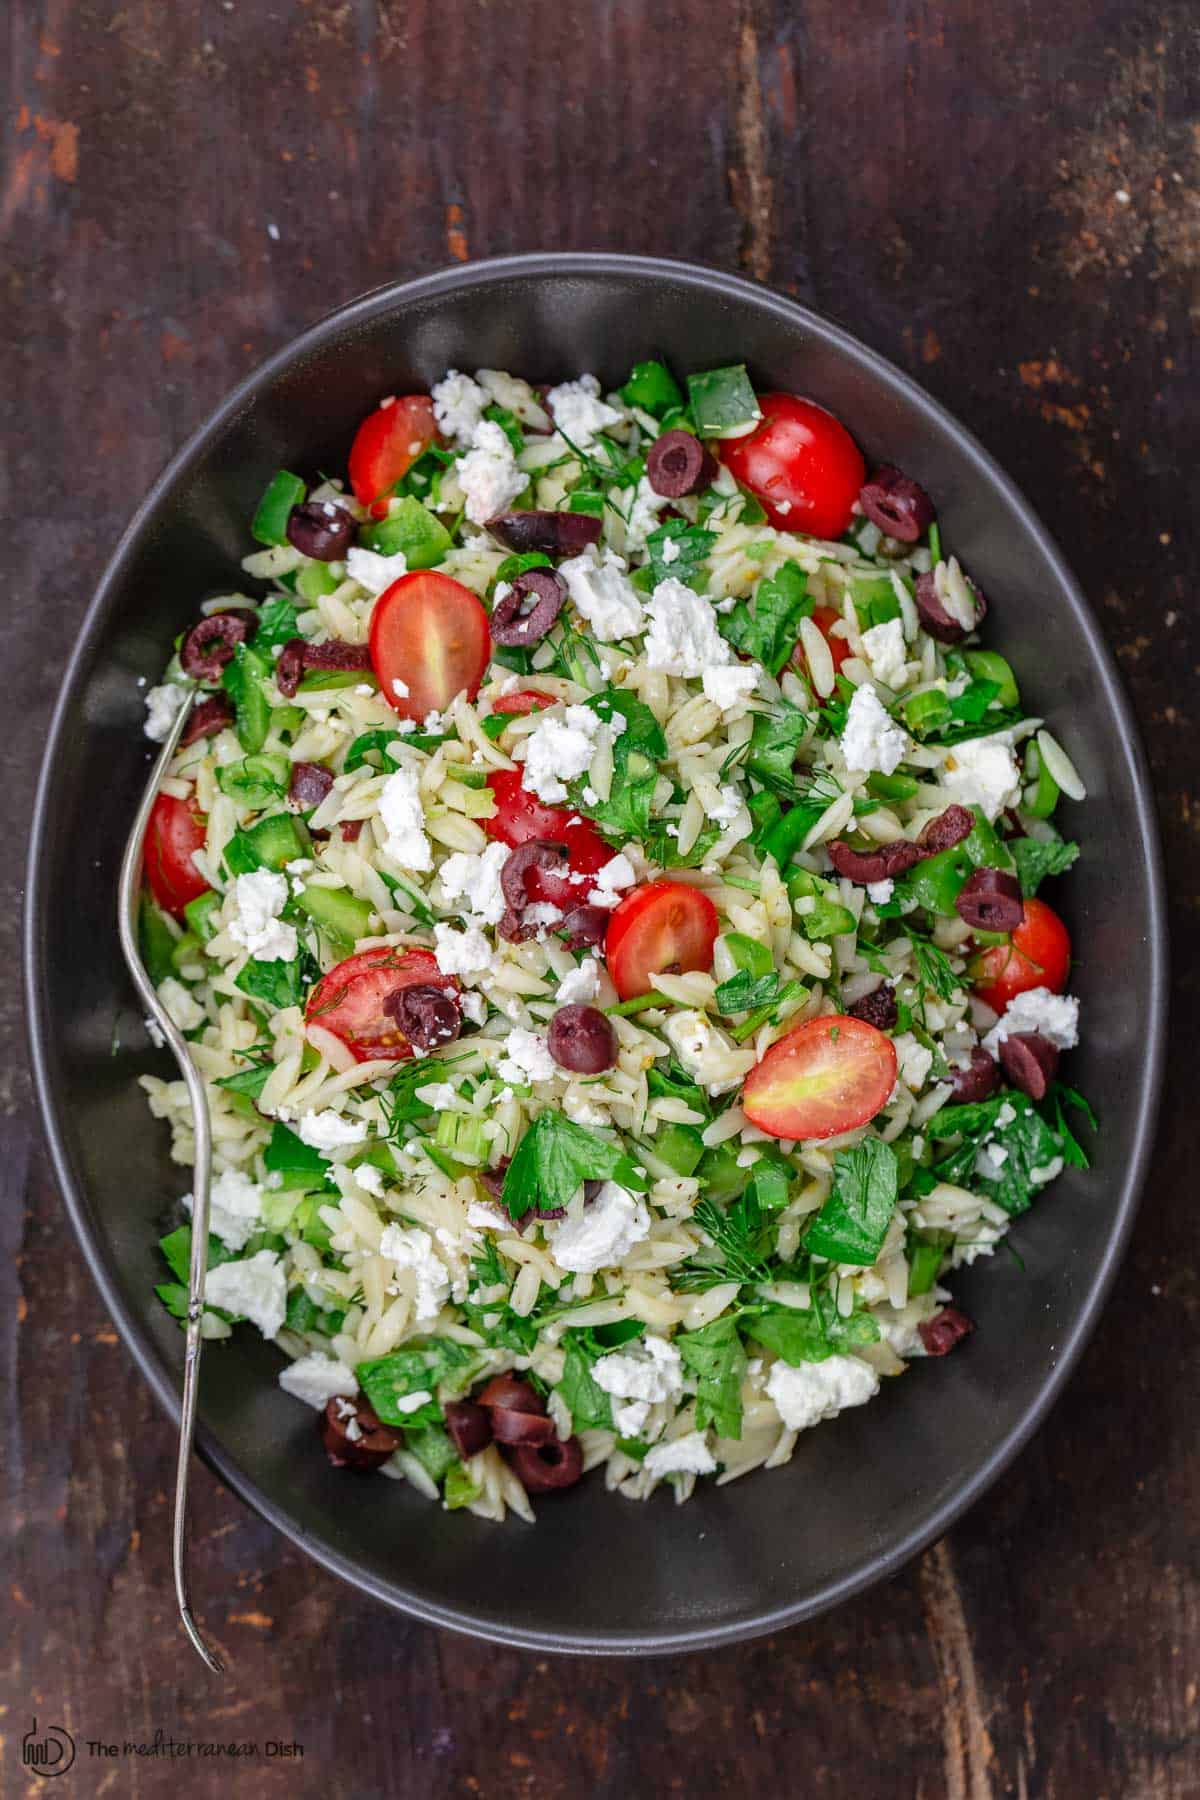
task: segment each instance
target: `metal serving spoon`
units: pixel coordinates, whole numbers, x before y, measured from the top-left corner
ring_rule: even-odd
[[[225,1664],[206,1642],[191,1610],[186,1563],[188,1492],[203,1339],[201,1333],[210,1204],[211,1154],[210,1118],[203,1080],[191,1057],[187,1043],[167,1013],[141,959],[138,937],[138,915],[142,882],[144,839],[150,813],[196,698],[196,689],[191,689],[176,718],[152,770],[128,838],[121,866],[118,895],[118,929],[122,952],[141,999],[173,1054],[187,1087],[192,1111],[195,1145],[192,1226],[184,1376],[176,1470],[172,1545],[175,1589],[180,1616],[192,1645],[211,1671],[222,1673]]]

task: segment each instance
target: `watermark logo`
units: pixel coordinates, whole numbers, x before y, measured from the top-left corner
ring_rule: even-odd
[[[65,1774],[75,1762],[76,1752],[74,1740],[63,1727],[55,1725],[46,1727],[39,1732],[37,1720],[35,1716],[22,1740],[22,1763],[32,1773],[42,1778],[56,1777]]]

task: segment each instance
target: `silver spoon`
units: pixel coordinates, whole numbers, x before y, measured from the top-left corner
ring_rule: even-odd
[[[205,1641],[191,1610],[186,1563],[188,1492],[203,1339],[201,1333],[210,1204],[211,1134],[209,1113],[203,1080],[191,1057],[187,1043],[167,1013],[142,962],[138,938],[138,916],[142,881],[144,838],[151,811],[197,695],[194,687],[188,694],[156,760],[128,838],[120,873],[118,907],[118,929],[122,951],[139,995],[172,1052],[186,1084],[192,1111],[195,1146],[192,1223],[184,1376],[176,1470],[172,1545],[174,1578],[179,1613],[191,1643],[206,1665],[217,1674],[224,1671],[224,1663]]]

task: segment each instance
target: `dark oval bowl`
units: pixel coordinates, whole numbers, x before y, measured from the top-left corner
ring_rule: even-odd
[[[664,1492],[642,1507],[606,1493],[599,1478],[539,1504],[537,1530],[446,1514],[403,1486],[333,1471],[320,1451],[311,1411],[279,1395],[279,1354],[249,1332],[204,1357],[199,1444],[208,1461],[237,1492],[325,1566],[388,1604],[428,1621],[521,1646],[630,1654],[705,1646],[779,1628],[816,1613],[890,1573],[945,1528],[1000,1472],[1052,1405],[1094,1324],[1126,1239],[1153,1130],[1162,1051],[1165,951],[1159,854],[1146,773],[1127,704],[1093,617],[1047,532],[1009,480],[955,420],[889,364],[794,302],[725,274],[672,262],[606,255],[529,256],[470,266],[371,293],[323,320],[244,382],[176,457],[131,521],[88,613],[55,716],[39,798],[29,874],[27,972],[34,1064],[58,1177],[95,1279],[137,1363],[169,1412],[177,1412],[183,1337],[152,1295],[162,1272],[154,1242],[187,1182],[168,1160],[166,1128],[150,1118],[135,1077],[165,1066],[148,1041],[117,949],[114,916],[118,861],[148,763],[138,676],[152,682],[201,595],[236,582],[252,507],[275,467],[342,469],[355,424],[385,393],[427,388],[448,367],[498,366],[550,381],[590,368],[611,384],[638,358],[660,350],[684,371],[745,358],[757,383],[812,395],[846,421],[870,459],[899,463],[935,496],[945,537],[993,603],[986,637],[1013,661],[1029,704],[1047,717],[1077,760],[1090,797],[1068,813],[1084,852],[1062,893],[1080,959],[1073,986],[1083,1002],[1084,1040],[1068,1071],[1104,1120],[1091,1173],[1069,1170],[1015,1232],[1026,1269],[1002,1254],[958,1275],[954,1287],[979,1329],[950,1360],[918,1364],[874,1403],[802,1436],[788,1468],[703,1490],[682,1509]]]

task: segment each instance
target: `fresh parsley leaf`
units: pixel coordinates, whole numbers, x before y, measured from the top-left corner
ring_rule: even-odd
[[[805,1310],[776,1305],[767,1306],[760,1312],[746,1315],[745,1329],[750,1336],[773,1351],[790,1366],[826,1360],[830,1357],[879,1340],[879,1327],[869,1313],[860,1310],[842,1318],[832,1295],[826,1288],[813,1288],[809,1308]]]
[[[282,1187],[320,1188],[326,1184],[328,1162],[317,1150],[307,1145],[285,1124],[275,1121],[271,1138],[264,1153],[264,1166],[269,1173],[277,1173],[283,1176]]]
[[[667,821],[660,819],[651,819],[647,831],[642,834],[644,850],[648,860],[662,868],[694,868],[703,863],[721,835],[721,827],[707,823],[689,850],[681,855],[678,849],[677,834],[671,835],[666,829]]]
[[[1043,1105],[1043,1116],[1052,1111],[1052,1124],[1061,1142],[1064,1162],[1071,1166],[1086,1169],[1090,1166],[1090,1160],[1067,1120],[1065,1112],[1066,1106],[1080,1111],[1093,1132],[1099,1129],[1097,1118],[1089,1102],[1076,1090],[1057,1080],[1052,1082]]]
[[[671,519],[648,534],[646,539],[647,573],[642,579],[649,592],[668,577],[674,577],[686,585],[695,586],[705,560],[717,540],[717,534],[679,519]]]
[[[759,713],[754,720],[745,768],[767,787],[789,799],[796,798],[795,762],[799,749],[810,727],[811,720],[804,712],[781,701],[770,713]]]
[[[256,1063],[234,1075],[216,1079],[214,1085],[219,1087],[257,1100],[272,1072],[273,1065],[268,1059],[260,1063]]]
[[[591,820],[603,835],[619,844],[632,837],[644,840],[649,837],[651,804],[658,779],[658,766],[668,753],[664,732],[649,707],[625,690],[618,690],[592,697],[585,703],[604,721],[624,720],[624,728],[615,736],[613,750],[613,776],[609,798],[588,803],[582,798],[587,785],[586,776],[571,784],[572,806]]]
[[[803,1248],[837,1263],[870,1266],[875,1262],[892,1218],[898,1195],[898,1166],[894,1150],[877,1138],[868,1138],[849,1149],[837,1152],[834,1158],[834,1187],[807,1231]]]
[[[648,1183],[620,1144],[578,1124],[559,1113],[548,1110],[540,1113],[521,1139],[504,1178],[503,1203],[511,1218],[519,1220],[532,1209],[548,1212],[567,1205],[584,1181],[589,1179],[614,1180],[632,1191],[644,1191]]]
[[[718,616],[718,628],[727,641],[744,655],[763,664],[776,677],[793,652],[797,640],[800,619],[811,615],[815,603],[808,591],[807,576],[794,561],[787,561],[774,576],[760,580],[752,600],[739,602],[729,613]]]
[[[189,1279],[192,1232],[191,1224],[183,1224],[159,1240],[159,1249],[175,1277],[186,1289]],[[207,1266],[211,1268],[234,1259],[235,1254],[210,1233],[208,1241]]]
[[[400,736],[390,728],[381,728],[362,733],[354,739],[347,752],[344,767],[346,772],[352,772],[367,763],[387,773],[395,772],[399,765],[390,753],[390,747],[401,742]]]
[[[1015,861],[1023,895],[1028,898],[1035,895],[1041,882],[1048,877],[1062,874],[1074,864],[1080,853],[1079,844],[1057,837],[1045,841],[1028,837],[1021,837],[1010,840],[1007,847]]]
[[[976,1104],[942,1108],[930,1122],[929,1132],[941,1141],[957,1136],[961,1141],[933,1167],[937,1179],[981,1190],[1013,1216],[1025,1211],[1064,1158],[1061,1140],[1028,1097],[1014,1090],[1004,1090],[990,1099]],[[985,1156],[980,1164],[980,1152],[993,1145],[1004,1154],[1000,1164]],[[986,1172],[989,1165],[996,1171],[990,1175]]]
[[[380,1097],[389,1140],[404,1142],[403,1125],[427,1118],[434,1109],[416,1096],[416,1088],[453,1079],[452,1064],[442,1059],[422,1058],[403,1064],[393,1077],[387,1089]]]
[[[257,629],[254,634],[255,649],[267,655],[275,645],[282,645],[298,635],[298,610],[291,600],[281,595],[271,595],[259,609]]]
[[[718,1010],[725,1016],[776,1003],[780,988],[780,976],[775,972],[755,978],[748,970],[739,970],[731,977],[717,986],[715,997]]]
[[[613,1425],[610,1397],[593,1378],[591,1371],[595,1358],[587,1352],[581,1333],[569,1331],[564,1334],[562,1342],[565,1356],[563,1375],[558,1385],[558,1390],[570,1412],[575,1430],[596,1429],[612,1429]]]
[[[307,985],[303,960],[299,957],[289,963],[281,960],[263,961],[252,958],[248,959],[235,980],[235,986],[251,998],[261,1001],[274,1011],[302,1004]]]
[[[443,1419],[442,1409],[435,1397],[410,1412],[403,1411],[396,1402],[425,1389],[433,1396],[438,1386],[446,1383],[457,1393],[467,1386],[480,1363],[478,1352],[449,1338],[435,1338],[358,1364],[355,1372],[361,1389],[380,1419],[391,1426],[414,1430]]]
[[[652,1097],[667,1097],[681,1100],[690,1108],[708,1118],[712,1116],[712,1107],[703,1089],[693,1081],[673,1061],[664,1065],[657,1063],[647,1072],[648,1093]]]
[[[741,1385],[746,1371],[747,1360],[734,1316],[727,1315],[700,1329],[675,1335],[674,1341],[684,1365],[697,1378],[696,1423],[701,1431],[711,1423],[722,1438],[740,1439],[742,1423]]]

